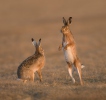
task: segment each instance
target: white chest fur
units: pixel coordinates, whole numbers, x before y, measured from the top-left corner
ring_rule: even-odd
[[[74,59],[72,49],[71,47],[67,47],[67,51],[66,49],[65,51],[63,47],[63,50],[65,58],[66,61],[69,62],[73,63],[74,61]],[[63,45],[64,48],[68,43],[64,42]]]

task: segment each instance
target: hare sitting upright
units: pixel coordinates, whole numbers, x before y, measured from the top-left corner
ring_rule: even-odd
[[[19,66],[17,70],[18,79],[22,80],[24,82],[28,81],[26,80],[34,81],[34,73],[37,72],[40,78],[40,81],[42,81],[42,77],[41,70],[44,66],[45,64],[45,60],[44,51],[41,46],[41,40],[40,38],[38,44],[32,37],[32,44],[35,46],[36,50],[34,54],[23,61]]]
[[[81,64],[81,63],[77,55],[76,50],[76,46],[74,38],[70,30],[69,26],[71,22],[72,18],[73,17],[69,17],[68,21],[67,22],[63,16],[63,20],[64,26],[62,26],[61,31],[63,35],[62,42],[63,43],[59,46],[59,50],[61,50],[63,47],[63,51],[64,53],[65,59],[68,65],[68,70],[73,82],[74,83],[75,83],[75,79],[74,79],[72,74],[73,70],[73,66],[76,67],[77,70],[79,75],[81,85],[83,85],[82,77],[81,72],[81,68],[85,67]]]

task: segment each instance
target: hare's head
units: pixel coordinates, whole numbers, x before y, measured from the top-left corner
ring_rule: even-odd
[[[36,52],[34,53],[39,53],[44,55],[44,51],[42,47],[41,46],[41,40],[40,38],[38,44],[32,37],[32,43],[35,47],[36,48]]]
[[[61,31],[63,34],[66,34],[70,32],[70,28],[69,27],[72,21],[72,17],[68,17],[70,18],[66,21],[64,17],[63,18],[63,22],[64,26],[62,26]]]

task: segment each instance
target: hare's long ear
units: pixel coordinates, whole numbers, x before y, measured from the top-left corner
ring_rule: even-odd
[[[36,42],[32,37],[31,41],[32,39],[32,43],[35,47],[37,43]]]
[[[69,17],[68,22],[67,20],[68,25],[71,24],[72,20],[72,17]]]
[[[63,18],[63,24],[66,25],[67,25],[67,23],[64,17]]]
[[[40,37],[38,44],[39,47],[41,44],[41,39]]]

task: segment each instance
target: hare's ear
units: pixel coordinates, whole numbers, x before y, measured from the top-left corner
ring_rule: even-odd
[[[37,43],[36,42],[32,37],[31,41],[32,39],[32,43],[35,47]]]
[[[68,22],[67,20],[68,25],[71,24],[72,20],[72,17],[69,17]]]
[[[39,47],[41,44],[41,39],[40,37],[38,44]]]
[[[67,23],[64,17],[63,18],[63,24],[66,25],[67,25]]]

